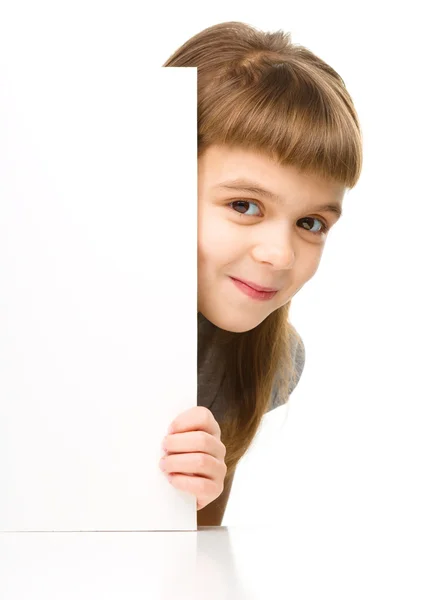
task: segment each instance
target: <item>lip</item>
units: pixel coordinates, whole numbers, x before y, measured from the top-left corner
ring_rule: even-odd
[[[240,280],[230,277],[230,279],[238,289],[242,292],[247,296],[254,300],[263,301],[267,301],[272,299],[276,295],[277,291],[266,292],[257,290]]]
[[[274,292],[279,291],[275,288],[268,288],[259,286],[254,283],[249,281],[232,277],[230,278],[241,282],[255,290],[261,292]]]

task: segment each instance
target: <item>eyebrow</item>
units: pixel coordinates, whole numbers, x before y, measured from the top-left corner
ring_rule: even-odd
[[[261,187],[259,183],[246,179],[240,178],[238,179],[230,180],[223,182],[214,188],[219,188],[232,190],[236,190],[257,195],[267,199],[275,203],[281,203],[281,199],[280,196],[267,189]],[[341,205],[337,203],[331,202],[316,206],[313,210],[320,211],[330,212],[336,215],[338,220],[342,215],[343,213]]]

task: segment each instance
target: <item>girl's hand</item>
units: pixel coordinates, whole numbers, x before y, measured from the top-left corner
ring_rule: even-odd
[[[163,439],[163,448],[166,452],[160,462],[160,468],[164,471],[172,485],[178,489],[189,492],[197,497],[197,510],[200,510],[220,496],[224,488],[224,482],[227,469],[224,459],[226,454],[226,446],[220,441],[221,430],[211,411],[205,407],[197,406],[182,413],[173,421],[169,429],[169,435]]]

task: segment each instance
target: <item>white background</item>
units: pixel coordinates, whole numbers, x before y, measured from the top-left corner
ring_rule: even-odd
[[[48,43],[42,35],[38,41],[49,55],[52,51],[51,39],[60,38],[57,22],[68,32],[74,53],[88,40],[108,42],[114,62],[114,48],[140,53],[141,65],[161,65],[180,44],[203,28],[222,21],[241,20],[263,29],[291,31],[294,42],[302,43],[328,62],[341,74],[353,98],[360,117],[364,136],[364,166],[360,183],[344,199],[344,216],[330,234],[318,274],[293,299],[291,317],[306,346],[306,368],[289,404],[266,416],[256,441],[238,469],[223,525],[286,522],[287,527],[324,541],[324,551],[338,547],[350,557],[367,545],[377,547],[377,555],[390,557],[398,550],[404,557],[407,576],[424,566],[426,530],[424,512],[426,503],[424,480],[425,434],[424,349],[425,325],[424,258],[425,194],[423,176],[425,130],[423,80],[425,50],[422,41],[420,2],[403,3],[281,2],[204,4],[198,15],[192,2],[165,3],[143,6],[140,2],[101,3],[84,1],[70,3],[25,3],[21,25],[28,32],[38,22],[54,23]],[[23,1],[7,3],[17,12]]]

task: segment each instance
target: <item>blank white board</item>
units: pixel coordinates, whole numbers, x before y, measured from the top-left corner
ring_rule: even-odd
[[[0,73],[0,531],[57,531],[196,530],[196,499],[191,494],[175,490],[158,467],[162,440],[175,416],[197,404],[197,156],[196,68],[145,67],[140,56],[118,55],[113,63],[94,46],[74,55],[57,46],[50,55],[37,56],[37,44],[10,35],[2,40]],[[26,52],[16,52],[19,43],[27,43]]]

